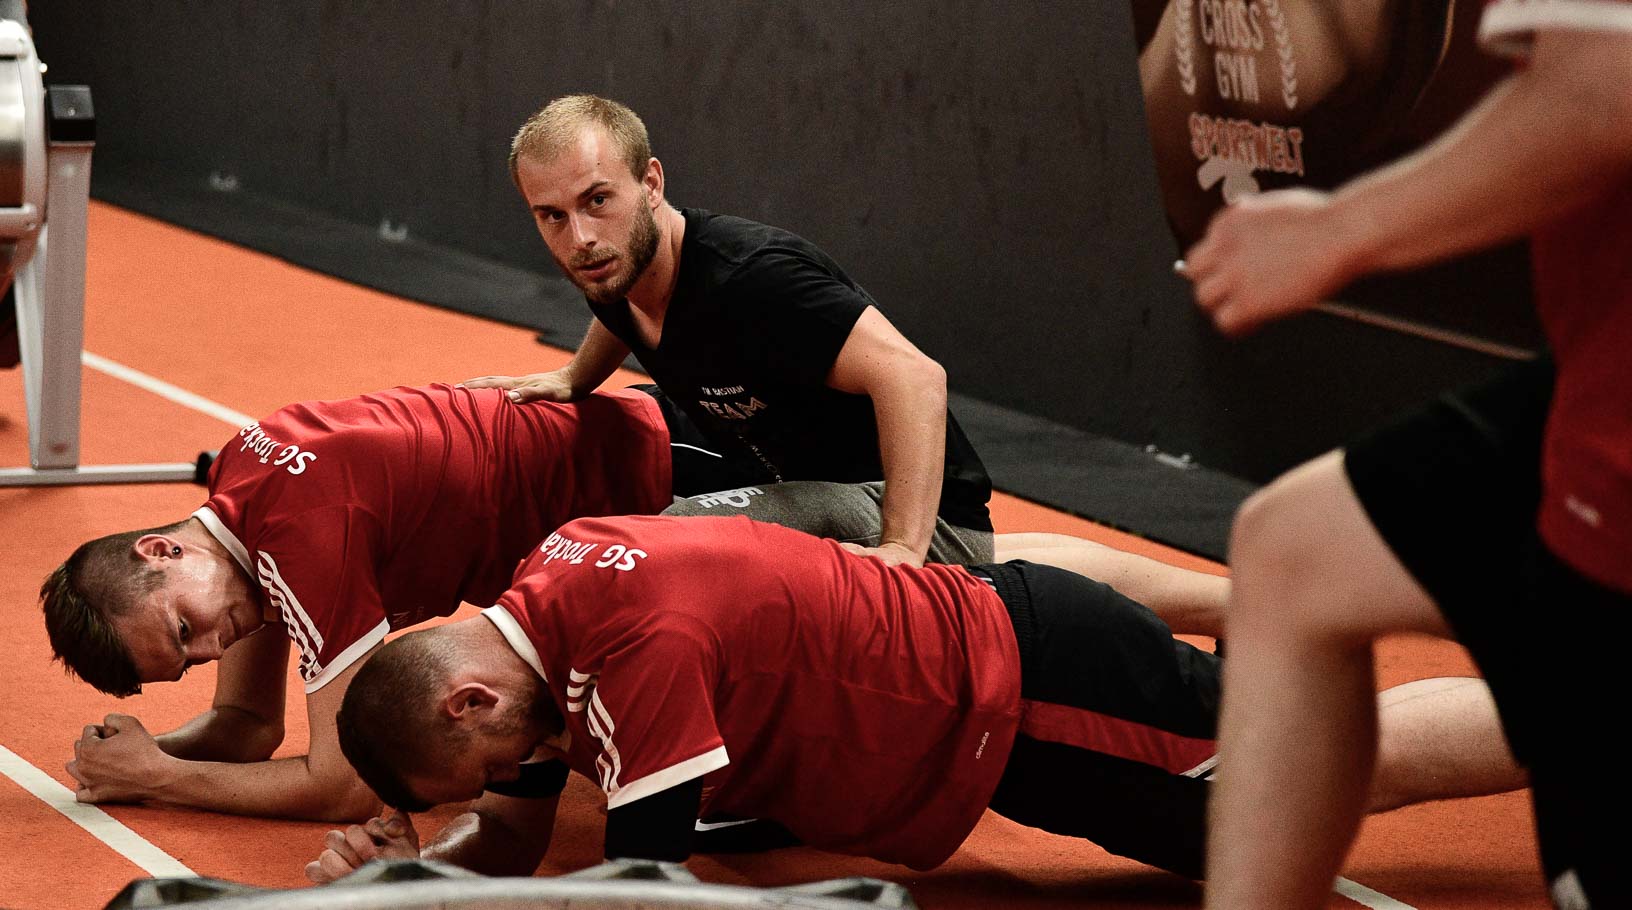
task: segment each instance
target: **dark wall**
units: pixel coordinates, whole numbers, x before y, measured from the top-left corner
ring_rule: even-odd
[[[48,2],[32,9],[36,39],[53,81],[90,83],[99,115],[98,176],[235,177],[244,189],[364,224],[406,224],[414,237],[552,274],[553,268],[504,170],[508,138],[529,112],[557,94],[589,90],[618,98],[642,113],[667,172],[671,200],[778,223],[820,243],[877,297],[902,329],[947,366],[957,391],[1141,445],[1149,443],[1246,477],[1261,478],[1328,447],[1395,407],[1494,366],[1490,358],[1316,314],[1239,345],[1215,338],[1169,270],[1176,251],[1158,205],[1127,4],[1086,0],[788,0],[781,2],[582,0],[547,2],[249,2]]]

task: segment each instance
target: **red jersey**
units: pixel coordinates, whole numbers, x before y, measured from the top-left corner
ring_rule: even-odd
[[[1019,653],[1006,606],[988,586],[958,566],[895,567],[844,552],[837,543],[740,517],[580,519],[564,526],[520,566],[514,587],[486,614],[544,680],[567,726],[567,764],[601,784],[612,809],[703,776],[703,812],[775,819],[812,846],[929,869],[949,857],[979,820],[1004,770],[1020,713]]]
[[[399,388],[355,398],[292,404],[245,428],[222,449],[209,474],[210,499],[194,514],[258,584],[260,596],[280,613],[297,652],[307,693],[315,691],[383,639],[387,632],[455,611],[461,600],[489,604],[509,586],[516,564],[554,528],[576,516],[658,512],[672,501],[667,429],[654,398],[631,390],[595,395],[575,404],[510,404],[502,391],[434,385],[422,388]]]
[[[1555,388],[1544,441],[1539,531],[1556,555],[1601,584],[1632,594],[1632,174],[1626,174],[1616,187],[1589,205],[1536,232],[1532,238],[1534,280],[1538,310],[1556,362]],[[1481,40],[1496,51],[1525,55],[1534,32],[1549,29],[1618,31],[1632,38],[1632,3],[1627,0],[1498,0],[1487,5],[1481,25]]]

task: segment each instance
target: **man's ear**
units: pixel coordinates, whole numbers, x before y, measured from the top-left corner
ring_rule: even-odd
[[[171,537],[161,534],[147,534],[138,538],[133,545],[133,549],[140,558],[151,566],[155,566],[164,560],[178,557],[177,550],[182,549],[178,541]]]
[[[659,159],[655,157],[649,159],[645,173],[642,179],[642,185],[647,194],[647,200],[650,208],[656,209],[663,201],[665,184],[663,168]]]
[[[444,696],[440,707],[444,716],[457,723],[471,721],[483,716],[495,707],[500,697],[498,692],[492,688],[479,682],[470,681],[459,684]]]

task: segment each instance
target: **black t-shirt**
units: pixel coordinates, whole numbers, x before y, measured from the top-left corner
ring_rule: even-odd
[[[649,349],[640,338],[626,300],[590,307],[596,318],[629,347],[666,396],[679,405],[715,444],[753,468],[760,484],[801,479],[854,483],[883,480],[875,415],[870,398],[829,389],[825,380],[857,320],[874,301],[817,247],[794,234],[748,220],[682,208],[686,223],[675,290],[667,310],[658,347]],[[989,531],[990,481],[984,466],[950,412],[946,421],[946,459],[939,514],[954,526]]]

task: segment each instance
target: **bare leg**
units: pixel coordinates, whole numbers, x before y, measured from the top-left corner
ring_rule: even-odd
[[[1427,801],[1488,795],[1527,787],[1528,775],[1516,762],[1506,744],[1495,702],[1487,685],[1481,679],[1457,677],[1424,679],[1391,688],[1379,694],[1378,750],[1369,803],[1369,812],[1380,812]]]
[[[1222,776],[1213,791],[1210,816],[1207,907],[1244,910],[1323,908],[1366,806],[1377,744],[1377,715],[1371,641],[1388,630],[1449,634],[1434,604],[1397,561],[1369,523],[1348,482],[1339,452],[1332,452],[1293,471],[1253,497],[1238,514],[1232,536],[1233,587],[1224,630],[1232,652],[1225,664],[1219,754],[1228,755],[1232,771]]]
[[[996,562],[1018,559],[1061,568],[1109,585],[1120,593],[1150,608],[1177,634],[1218,636],[1229,589],[1228,578],[1181,568],[1084,539],[1059,534],[1035,532],[1000,534],[995,537]]]

